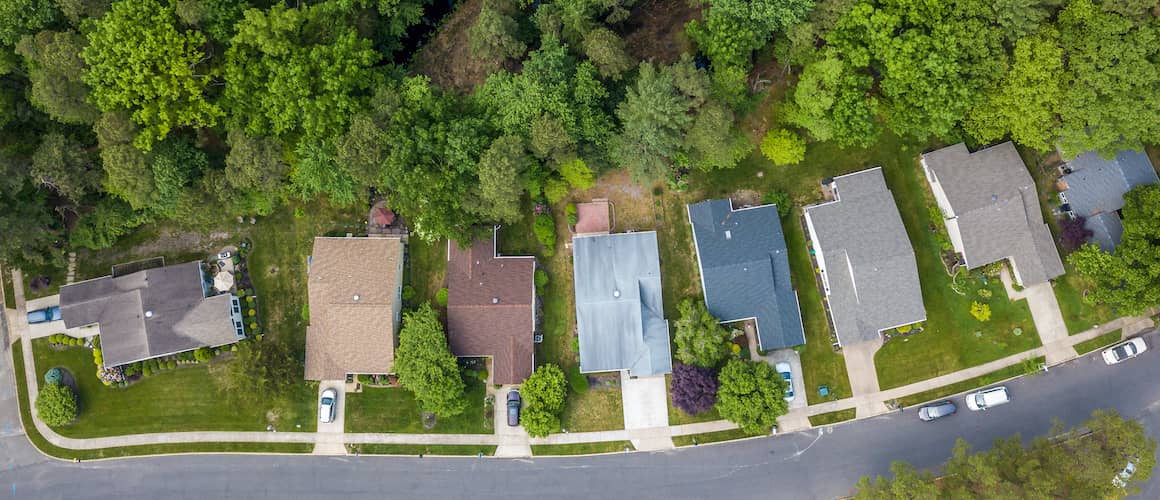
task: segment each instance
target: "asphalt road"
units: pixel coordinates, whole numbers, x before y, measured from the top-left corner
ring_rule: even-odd
[[[20,435],[1,438],[0,499],[9,494],[17,498],[439,498],[686,498],[832,498],[847,494],[863,474],[885,474],[891,461],[904,460],[921,467],[936,468],[947,458],[956,438],[962,437],[978,448],[986,448],[996,438],[1020,433],[1027,437],[1047,432],[1054,417],[1071,427],[1099,408],[1117,408],[1123,415],[1142,420],[1154,436],[1160,433],[1160,352],[1149,352],[1140,358],[1109,368],[1095,354],[1010,384],[1013,402],[985,412],[969,412],[961,405],[958,415],[932,423],[919,422],[914,410],[807,432],[664,452],[593,457],[519,460],[495,459],[436,459],[426,458],[199,455],[129,459],[75,464],[38,458]],[[1149,484],[1144,498],[1160,498],[1160,485]],[[1154,333],[1147,338],[1150,347],[1160,350]]]

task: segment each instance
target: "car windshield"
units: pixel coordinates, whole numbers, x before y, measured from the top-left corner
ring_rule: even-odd
[[[982,407],[986,406],[985,399],[984,395],[981,393],[975,395],[975,402],[978,407]]]
[[[329,397],[326,397],[321,400],[322,405],[329,405],[333,404],[333,399]]]
[[[1114,349],[1114,353],[1117,359],[1122,359],[1132,354],[1134,350],[1132,344],[1127,344]]]

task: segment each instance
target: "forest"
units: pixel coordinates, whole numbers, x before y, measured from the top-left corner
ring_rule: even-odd
[[[486,226],[517,221],[525,199],[556,202],[608,170],[627,168],[635,183],[682,188],[690,171],[729,169],[757,148],[778,164],[793,164],[809,142],[832,142],[842,147],[866,147],[886,132],[917,139],[985,145],[1008,138],[1031,150],[1110,153],[1160,142],[1160,8],[1155,0],[696,0],[676,31],[688,42],[685,54],[667,61],[629,50],[625,40],[640,36],[634,14],[679,5],[655,0],[484,0],[462,39],[486,75],[480,84],[441,85],[413,67],[413,54],[440,26],[446,7],[422,0],[341,0],[281,2],[230,0],[2,0],[0,4],[0,248],[0,261],[10,265],[60,265],[69,248],[105,249],[136,227],[161,220],[203,230],[234,218],[266,215],[292,200],[326,199],[335,206],[354,206],[380,195],[411,222],[413,234],[426,240],[468,239]],[[758,146],[737,123],[756,110],[769,75],[754,72],[773,63],[788,90],[775,112],[796,129],[774,131]]]

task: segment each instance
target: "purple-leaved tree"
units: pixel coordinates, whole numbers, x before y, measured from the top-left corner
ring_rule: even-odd
[[[712,369],[677,363],[673,366],[671,391],[673,404],[687,414],[694,415],[706,411],[716,403],[718,384],[716,372]]]
[[[1060,236],[1061,244],[1068,253],[1072,252],[1080,248],[1094,233],[1085,227],[1086,218],[1082,216],[1078,216],[1074,219],[1065,217],[1060,220]]]

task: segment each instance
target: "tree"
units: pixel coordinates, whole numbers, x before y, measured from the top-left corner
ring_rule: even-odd
[[[661,179],[669,171],[670,159],[678,153],[683,142],[684,132],[693,119],[688,113],[692,104],[689,98],[678,90],[674,74],[670,71],[658,70],[652,63],[644,62],[640,66],[636,83],[627,87],[625,99],[618,106],[616,112],[623,124],[623,130],[612,142],[612,157],[626,167],[637,182]]]
[[[147,155],[139,149],[133,146],[133,141],[139,130],[132,122],[128,113],[122,111],[101,114],[94,126],[101,152],[102,167],[105,172],[104,188],[106,192],[127,202],[133,209],[144,210],[150,207],[156,190],[152,171]]]
[[[991,310],[989,304],[973,301],[970,308],[970,314],[977,320],[981,322],[985,322],[989,320],[991,316]]]
[[[685,299],[677,306],[681,316],[675,323],[674,342],[677,348],[675,357],[683,363],[709,368],[715,367],[731,353],[728,344],[730,333],[721,326],[718,319],[710,313],[704,302],[699,300]]]
[[[295,152],[298,162],[289,173],[289,192],[305,202],[319,196],[326,196],[329,201],[339,206],[352,206],[362,198],[363,188],[338,161],[336,147],[331,140],[315,138],[299,140]]]
[[[706,411],[713,407],[717,400],[718,383],[716,374],[712,369],[678,363],[673,366],[671,389],[673,405],[689,415],[696,415]]]
[[[527,154],[522,137],[505,135],[496,139],[481,156],[477,168],[477,174],[479,178],[478,194],[471,198],[472,209],[485,220],[507,224],[512,224],[521,219],[520,198],[523,193],[524,177],[532,169],[533,159]]]
[[[876,119],[878,111],[878,100],[868,94],[873,83],[872,77],[856,73],[847,63],[836,57],[828,57],[806,65],[803,69],[797,85],[791,90],[783,111],[786,122],[806,129],[813,138],[819,141],[833,141],[842,147],[855,146],[865,147],[875,142],[880,131]]]
[[[718,375],[719,386],[716,407],[722,417],[735,423],[745,432],[753,434],[767,433],[776,422],[777,418],[788,412],[788,404],[784,398],[787,382],[767,363],[735,359],[731,359]]]
[[[1160,267],[1155,264],[1160,258],[1160,247],[1153,242],[1160,240],[1160,186],[1147,185],[1134,188],[1125,195],[1125,204],[1122,209],[1124,230],[1120,243],[1112,254],[1103,252],[1098,246],[1089,243],[1068,256],[1068,261],[1093,285],[1086,291],[1085,300],[1091,303],[1106,304],[1116,309],[1119,314],[1137,315],[1160,302],[1160,288],[1154,285],[1160,281]]]
[[[1018,40],[1015,47],[1013,65],[987,94],[986,98],[972,111],[964,124],[964,129],[977,140],[984,143],[997,140],[1009,134],[1017,142],[1043,152],[1053,148],[1059,132],[1058,106],[1063,97],[1064,90],[1060,76],[1063,72],[1063,50],[1059,47],[1058,33],[1052,29],[1046,29],[1036,35]]]
[[[279,4],[266,11],[247,9],[227,52],[224,73],[228,82],[223,95],[225,106],[231,110],[230,123],[253,135],[268,135],[277,137],[296,132],[301,133],[316,141],[335,138],[345,130],[348,118],[359,110],[376,79],[371,67],[379,58],[368,39],[360,37],[353,26],[337,27],[327,25],[331,21],[325,4],[289,9]]]
[[[10,157],[6,150],[0,149],[0,234],[7,235],[0,239],[0,262],[15,267],[30,265],[64,266],[63,255],[54,246],[61,234],[61,226],[48,203],[46,191],[37,187],[28,174],[23,160]]]
[[[294,358],[288,346],[282,341],[268,338],[261,342],[246,341],[240,342],[233,360],[210,368],[220,390],[231,398],[236,398],[240,401],[267,405],[287,397],[294,385],[302,381],[302,361]]]
[[[22,36],[38,32],[53,23],[60,15],[52,0],[6,0],[0,3],[0,46],[8,46],[15,45]]]
[[[745,135],[734,126],[734,114],[727,106],[710,102],[701,107],[686,135],[685,144],[688,161],[692,166],[704,171],[732,168],[753,150],[753,146]]]
[[[285,184],[288,166],[283,159],[283,148],[281,142],[266,136],[251,137],[240,130],[228,132],[227,139],[229,150],[225,160],[225,177],[229,184],[240,191],[271,199],[278,196]]]
[[[85,37],[75,32],[42,31],[35,35],[22,38],[16,49],[28,64],[30,85],[29,99],[32,103],[59,122],[69,124],[92,124],[99,114],[88,102],[90,89],[81,79],[87,67],[79,55],[87,43]]]
[[[619,80],[621,75],[635,65],[635,61],[627,53],[623,39],[609,28],[600,27],[588,32],[584,37],[583,47],[586,56],[597,68],[602,77]]]
[[[1084,245],[1091,237],[1094,233],[1089,229],[1086,228],[1086,218],[1082,216],[1078,216],[1074,218],[1066,217],[1059,219],[1060,229],[1060,241],[1065,251],[1069,253],[1074,252]]]
[[[418,308],[405,313],[399,337],[399,345],[396,349],[394,365],[400,384],[413,393],[422,411],[435,414],[442,417],[451,417],[462,413],[466,408],[466,400],[464,396],[465,385],[459,371],[455,356],[450,352],[438,314],[427,302]]]
[[[91,18],[95,19],[101,17],[110,7],[112,0],[55,0],[56,5],[67,20],[74,26],[79,26],[82,20]]]
[[[524,381],[520,388],[520,392],[524,405],[521,417],[522,425],[531,437],[545,437],[551,432],[560,428],[558,416],[564,410],[567,394],[567,382],[563,372],[556,364],[545,364],[537,367],[531,376]]]
[[[562,162],[558,167],[558,171],[570,187],[577,189],[588,189],[595,185],[594,174],[592,171],[582,159],[576,158],[569,161]]]
[[[73,421],[78,415],[78,407],[76,395],[70,387],[57,384],[47,384],[39,389],[35,404],[38,418],[46,424],[52,427],[59,427],[67,425]]]
[[[1012,43],[1037,31],[1063,2],[1063,0],[993,0],[992,5],[995,19],[1002,29],[1004,37],[1008,42]]]
[[[89,44],[81,53],[88,67],[82,78],[92,89],[92,101],[103,111],[130,110],[133,121],[143,128],[133,143],[140,148],[148,151],[155,142],[165,138],[173,128],[184,126],[206,127],[214,125],[222,110],[206,99],[204,93],[210,81],[209,75],[200,73],[199,66],[205,62],[207,56],[198,49],[205,44],[204,36],[193,30],[179,31],[172,5],[155,0],[123,0],[115,3],[108,14],[93,23],[93,30],[88,34]]]
[[[511,16],[508,8],[500,4],[505,0],[500,0],[496,2],[484,2],[478,17],[468,33],[472,54],[482,59],[495,62],[501,62],[507,59],[516,59],[523,55],[527,49],[527,45],[518,38],[519,25]]]
[[[76,205],[88,194],[98,190],[101,178],[101,171],[83,145],[71,137],[55,132],[51,132],[44,135],[40,144],[32,156],[31,173],[38,183],[53,190]]]
[[[891,463],[890,472],[894,475],[894,479],[887,479],[880,476],[873,481],[867,476],[863,476],[857,484],[858,493],[854,496],[854,500],[890,500],[899,499],[922,500],[934,500],[940,497],[938,488],[934,481],[933,475],[926,471],[921,472],[917,471],[908,463],[896,461]]]
[[[793,165],[801,162],[805,158],[806,148],[805,142],[800,136],[786,129],[777,129],[768,131],[762,142],[761,149],[764,156],[776,165]]]
[[[185,24],[198,27],[212,39],[220,43],[227,44],[235,32],[235,24],[242,16],[243,12],[249,5],[246,0],[175,0],[174,5],[176,14]]]

